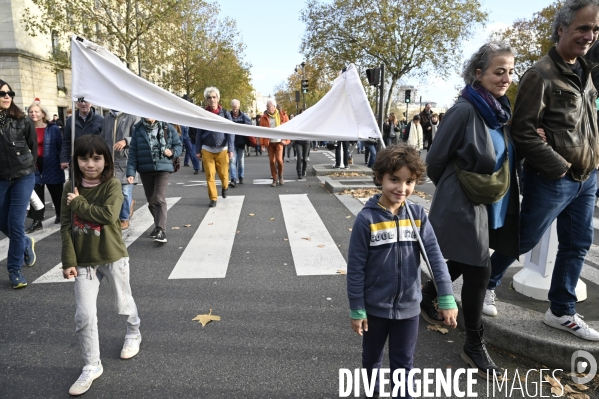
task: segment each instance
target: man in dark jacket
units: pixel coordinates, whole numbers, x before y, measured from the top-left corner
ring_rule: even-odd
[[[231,160],[230,168],[231,182],[231,186],[235,188],[236,180],[242,185],[244,182],[244,160],[246,152],[246,145],[249,146],[249,141],[247,136],[235,135],[234,143],[235,147],[234,156]],[[244,113],[240,111],[240,101],[234,98],[231,102],[231,112],[232,121],[236,123],[250,125],[252,124],[251,119]]]
[[[420,112],[421,123],[423,132],[424,149],[428,150],[432,142],[432,127],[431,120],[433,112],[432,112],[430,103],[425,103],[425,109]]]
[[[234,144],[234,135],[200,129],[198,129],[196,135],[196,157],[202,161],[207,181],[208,192],[210,200],[209,207],[215,207],[217,202],[217,192],[215,178],[215,174],[218,173],[222,186],[221,194],[223,199],[227,197],[229,182],[229,159],[233,158]],[[207,87],[204,92],[204,97],[207,105],[206,110],[232,121],[231,114],[219,105],[220,97],[220,91],[215,87]]]
[[[121,182],[124,199],[119,217],[122,230],[129,229],[129,220],[133,213],[135,202],[132,197],[133,184],[129,184],[127,180],[126,171],[132,132],[134,124],[139,121],[139,117],[114,110],[111,110],[104,120],[102,134],[106,143],[112,150],[116,176]],[[137,174],[134,183],[138,183]]]
[[[599,2],[595,0],[567,0],[556,14],[552,34],[556,46],[525,73],[520,81],[512,121],[512,135],[518,154],[524,158],[524,189],[520,217],[520,253],[527,253],[538,243],[545,232],[556,219],[559,245],[548,295],[550,306],[544,317],[544,324],[566,331],[586,340],[599,341],[599,332],[589,327],[576,312],[577,295],[575,291],[586,255],[593,241],[593,217],[599,150],[595,101],[596,90],[591,77],[591,70],[596,65],[586,61],[583,57],[597,38],[596,34],[599,30]],[[488,287],[492,292],[515,258],[495,252],[492,257],[492,273]],[[545,130],[546,143],[536,132],[537,127]]]
[[[96,112],[91,103],[83,100],[77,102],[78,111],[74,114],[76,118],[75,127],[75,139],[87,134],[101,134],[104,121],[104,117]],[[69,167],[69,163],[71,159],[71,138],[72,116],[68,117],[64,129],[64,131],[60,159],[62,168],[65,169]]]

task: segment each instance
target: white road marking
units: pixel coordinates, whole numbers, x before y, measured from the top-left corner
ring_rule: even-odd
[[[239,219],[245,196],[229,196],[225,199],[219,197],[216,207],[210,208],[170,274],[169,279],[225,278],[236,234]]]
[[[127,248],[136,240],[149,228],[154,224],[154,220],[148,208],[148,204],[146,204],[134,212],[135,216],[130,225],[130,228],[123,232],[123,240]],[[34,281],[33,283],[46,283],[69,282],[74,282],[76,279],[64,279],[62,273],[62,263],[60,263]],[[175,197],[171,198],[167,198],[167,209],[169,209],[181,199],[181,197]]]
[[[346,270],[346,262],[313,205],[306,194],[299,194],[295,195],[283,195],[279,196],[297,275],[301,276],[310,275],[334,275],[341,269]]]
[[[54,224],[55,216],[52,216],[43,221],[42,223],[45,227],[41,230],[28,234],[26,236],[32,237],[36,243],[50,235],[60,230],[60,224]],[[7,258],[7,256],[10,240],[7,238],[0,240],[0,262]]]

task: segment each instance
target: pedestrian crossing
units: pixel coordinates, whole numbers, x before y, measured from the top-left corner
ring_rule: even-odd
[[[225,278],[230,264],[233,247],[238,231],[237,231],[245,198],[243,195],[235,196],[229,195],[226,200],[218,200],[218,206],[208,210],[171,271],[168,279],[208,279]],[[288,245],[291,251],[297,276],[334,275],[346,268],[346,262],[341,252],[309,198],[307,194],[280,194],[279,201],[284,218],[286,237],[281,240],[281,245]],[[155,224],[146,203],[135,212],[135,219],[130,228],[123,232],[123,238],[127,248],[145,234]],[[74,279],[63,279],[61,262],[31,283],[40,284],[73,282]],[[52,225],[30,235],[38,242],[56,233],[60,234],[60,225]],[[6,258],[8,247],[8,239],[0,240],[0,257]],[[180,197],[167,198],[167,208],[175,210]]]

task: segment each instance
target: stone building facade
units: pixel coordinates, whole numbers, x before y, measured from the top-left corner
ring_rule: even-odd
[[[16,93],[15,102],[21,109],[26,110],[37,97],[48,111],[51,118],[53,114],[58,114],[62,120],[66,120],[67,114],[67,109],[71,107],[71,101],[69,95],[71,87],[71,70],[55,71],[54,65],[49,59],[52,51],[60,51],[58,44],[58,38],[41,34],[35,37],[30,36],[26,31],[22,21],[24,11],[27,7],[33,12],[37,7],[29,0],[0,0],[0,79],[8,82]]]

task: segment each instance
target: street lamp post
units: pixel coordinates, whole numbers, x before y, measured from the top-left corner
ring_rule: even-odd
[[[301,64],[295,66],[295,72],[299,72],[299,68],[301,68],[301,81],[302,83],[305,79],[305,67],[306,63],[302,62]],[[303,107],[303,111],[305,111],[306,107],[305,95],[305,91],[303,89],[301,83],[300,85],[300,89],[302,93]]]

